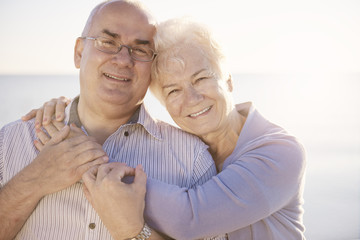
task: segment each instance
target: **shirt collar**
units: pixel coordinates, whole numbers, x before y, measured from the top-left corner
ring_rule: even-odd
[[[162,140],[162,138],[160,128],[158,124],[158,120],[152,118],[152,117],[149,113],[144,104],[141,104],[140,108],[137,110],[125,125],[139,124],[144,127],[145,130],[154,137],[160,140]],[[86,133],[86,131],[81,122],[78,114],[78,110],[77,105],[78,107],[79,96],[78,96],[66,107],[65,114],[66,114],[65,123],[68,125],[74,123],[77,127],[82,128]]]
[[[158,125],[159,120],[154,119],[149,113],[144,103],[140,106],[139,115],[139,117],[137,123],[142,125],[146,130],[149,133],[154,137],[160,140],[162,140],[162,137],[160,129],[159,124]]]

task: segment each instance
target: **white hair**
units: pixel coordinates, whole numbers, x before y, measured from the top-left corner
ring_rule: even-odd
[[[154,38],[155,49],[157,53],[157,57],[153,60],[151,78],[152,79],[150,87],[151,92],[159,99],[162,104],[164,104],[161,94],[161,82],[168,72],[168,63],[174,62],[178,63],[180,66],[185,67],[185,61],[178,55],[182,48],[192,47],[197,48],[209,62],[211,64],[213,73],[217,75],[218,78],[224,79],[230,76],[225,67],[225,56],[219,44],[216,40],[208,27],[189,18],[179,18],[168,20],[157,25],[157,32]]]

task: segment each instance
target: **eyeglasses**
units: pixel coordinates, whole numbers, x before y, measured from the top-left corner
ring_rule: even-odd
[[[122,47],[126,47],[130,56],[133,60],[145,62],[149,62],[153,60],[155,58],[156,54],[152,49],[145,46],[141,46],[136,45],[134,46],[130,46],[122,44],[120,44],[113,40],[105,37],[80,37],[83,39],[94,40],[95,44],[95,48],[102,52],[110,54],[116,54],[121,51]]]

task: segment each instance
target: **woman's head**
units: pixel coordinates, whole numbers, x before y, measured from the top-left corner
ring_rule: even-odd
[[[177,63],[179,67],[185,68],[185,61],[180,56],[181,52],[184,49],[192,47],[196,48],[211,65],[211,70],[217,75],[219,79],[226,79],[229,77],[229,73],[226,68],[225,63],[225,56],[219,44],[207,26],[187,18],[180,18],[176,19],[172,19],[161,23],[157,26],[157,33],[154,39],[155,48],[158,55],[154,61],[152,67],[152,78],[153,80],[150,89],[159,100],[163,103],[163,101],[159,92],[161,83],[164,79],[165,75],[171,73],[172,69],[169,69],[169,64]]]
[[[157,58],[154,60],[152,68],[152,82],[150,88],[153,93],[166,107],[174,121],[182,128],[187,131],[198,135],[202,135],[219,127],[224,121],[233,107],[232,96],[231,98],[232,85],[230,75],[225,69],[224,63],[225,59],[223,52],[211,33],[204,25],[187,19],[174,19],[159,24],[157,28],[157,33],[155,37],[155,48],[158,54]]]

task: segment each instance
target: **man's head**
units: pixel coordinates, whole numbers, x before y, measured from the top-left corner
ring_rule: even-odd
[[[111,54],[100,51],[96,47],[94,38],[101,37],[105,37],[117,43],[126,45],[133,48],[137,46],[154,48],[153,39],[155,32],[155,22],[147,10],[140,3],[133,1],[119,0],[117,1],[109,1],[99,4],[91,13],[82,34],[82,37],[77,39],[74,58],[76,67],[80,69],[80,104],[83,106],[95,106],[102,109],[108,106],[115,106],[130,112],[134,110],[143,100],[150,82],[150,78],[151,62],[145,62],[134,60],[129,53],[128,48],[124,47],[117,54]],[[85,37],[92,38],[87,40]]]

